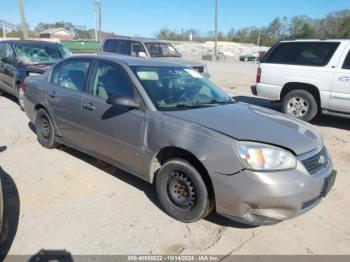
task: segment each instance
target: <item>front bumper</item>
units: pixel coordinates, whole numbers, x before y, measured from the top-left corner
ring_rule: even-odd
[[[299,160],[296,169],[286,171],[270,172],[257,172],[244,170],[236,174],[227,176],[220,174],[216,174],[213,183],[215,193],[217,213],[233,220],[247,224],[256,225],[265,225],[274,224],[297,216],[309,210],[314,207],[328,194],[334,183],[336,173],[333,169],[331,159],[327,167],[315,175],[310,175]]]

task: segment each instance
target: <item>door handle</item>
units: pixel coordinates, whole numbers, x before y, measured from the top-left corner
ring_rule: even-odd
[[[340,81],[345,82],[349,82],[350,81],[350,77],[346,76],[341,76],[337,79]]]
[[[96,109],[94,105],[91,103],[86,103],[88,104],[84,104],[81,106],[85,109],[90,111],[94,111]]]

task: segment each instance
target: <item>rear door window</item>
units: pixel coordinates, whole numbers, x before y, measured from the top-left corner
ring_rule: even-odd
[[[265,59],[264,63],[287,64],[291,65],[314,66],[323,66],[327,65],[340,43],[338,42],[291,42],[289,43],[283,43],[279,44],[273,52]]]
[[[346,69],[350,70],[350,51],[349,51],[345,59],[344,63],[342,67],[344,69]]]
[[[104,45],[104,49],[103,51],[107,52],[111,52],[119,54],[128,55],[132,54],[131,53],[131,42],[128,40],[121,40],[115,39],[106,40],[106,41]]]
[[[131,42],[127,40],[117,40],[116,43],[115,52],[119,54],[130,55],[131,53]]]
[[[104,44],[103,51],[106,52],[115,52],[115,42],[117,41],[113,40],[106,40]]]
[[[55,67],[52,75],[52,83],[65,88],[77,91],[83,91],[84,89],[85,82],[90,64],[90,61],[84,60],[73,60],[57,65],[59,66]]]

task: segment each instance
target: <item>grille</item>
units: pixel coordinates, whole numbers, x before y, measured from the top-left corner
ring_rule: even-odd
[[[203,73],[204,71],[204,66],[196,66],[198,67],[193,67],[193,69],[194,69],[200,73]]]
[[[306,159],[302,160],[302,162],[305,167],[310,174],[313,175],[320,171],[321,169],[325,168],[328,164],[329,159],[326,148],[324,147],[321,151],[314,155]]]

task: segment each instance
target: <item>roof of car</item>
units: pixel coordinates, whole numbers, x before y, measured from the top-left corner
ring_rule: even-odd
[[[0,42],[14,44],[18,43],[19,44],[37,44],[41,43],[48,44],[60,44],[57,42],[46,41],[30,40],[15,40],[12,39],[8,40],[0,40]]]
[[[132,56],[104,54],[102,53],[103,54],[94,55],[90,54],[73,56],[72,58],[85,58],[102,59],[107,61],[116,62],[121,62],[129,66],[148,66],[169,67],[180,67],[182,68],[186,66],[179,64],[171,62],[164,61],[160,59],[152,58],[147,59],[143,58],[133,57]]]
[[[168,43],[170,42],[166,40],[162,40],[151,38],[138,37],[120,36],[116,36],[114,37],[110,37],[105,39],[105,41],[108,40],[112,39],[121,40],[126,40],[135,41],[151,43]]]

